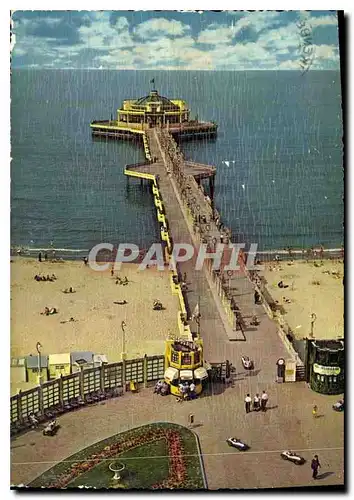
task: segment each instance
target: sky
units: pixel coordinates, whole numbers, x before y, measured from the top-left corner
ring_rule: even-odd
[[[312,54],[309,66],[311,70],[339,70],[338,25],[336,13],[332,11],[252,11],[92,11],[22,11],[12,12],[12,68],[147,70],[299,70],[305,51]]]

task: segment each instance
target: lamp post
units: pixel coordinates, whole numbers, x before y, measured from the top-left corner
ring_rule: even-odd
[[[40,386],[42,382],[41,371],[41,350],[42,346],[39,341],[38,343],[37,341],[36,348],[38,355],[38,383]]]
[[[125,353],[126,343],[125,330],[126,324],[124,320],[121,323],[121,327],[123,335],[122,336],[122,351],[121,356],[122,360],[126,359],[126,351]]]
[[[314,324],[317,318],[316,314],[314,313],[312,313],[311,316],[311,331],[310,335],[312,339],[313,338],[314,332]]]

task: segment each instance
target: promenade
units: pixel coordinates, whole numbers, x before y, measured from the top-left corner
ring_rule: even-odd
[[[304,383],[274,385],[267,387],[269,395],[269,410],[265,413],[255,413],[245,414],[243,399],[250,377],[239,371],[234,387],[213,386],[209,394],[205,392],[199,399],[178,404],[172,396],[162,397],[153,393],[153,389],[145,389],[136,394],[128,393],[122,397],[65,414],[58,419],[61,426],[57,435],[50,437],[43,436],[41,429],[31,431],[11,441],[11,484],[27,484],[53,465],[53,462],[63,460],[79,450],[112,435],[147,423],[164,421],[187,425],[190,412],[196,416],[194,431],[199,437],[209,489],[230,488],[269,488],[313,485],[318,486],[343,484],[344,456],[344,415],[331,410],[331,405],[337,398],[313,393],[306,388]],[[286,449],[298,451],[308,462],[301,467],[280,459],[280,452]],[[244,453],[228,447],[225,441],[230,436],[241,438],[251,446],[250,450]],[[318,482],[312,481],[309,461],[316,452],[319,456],[321,467]],[[313,403],[318,405],[320,418],[314,420],[311,413]]]

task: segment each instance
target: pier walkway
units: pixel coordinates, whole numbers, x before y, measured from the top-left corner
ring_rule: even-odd
[[[218,217],[213,221],[213,203],[198,184],[191,180],[188,162],[183,161],[183,170],[189,174],[187,179],[188,197],[199,209],[199,216],[207,221],[196,226],[187,203],[187,197],[174,176],[163,144],[166,132],[159,129],[150,129],[147,134],[151,157],[155,159],[154,163],[139,166],[135,168],[141,172],[159,176],[159,188],[164,203],[166,215],[169,222],[169,230],[174,243],[188,243],[195,247],[194,259],[178,264],[181,274],[186,273],[189,286],[187,295],[190,315],[199,301],[200,305],[200,333],[203,339],[205,357],[208,362],[219,362],[228,358],[234,365],[240,367],[240,355],[248,355],[254,359],[256,368],[252,383],[258,384],[257,379],[267,384],[274,383],[276,372],[276,362],[280,357],[291,358],[277,332],[277,325],[270,320],[261,306],[254,306],[254,287],[243,271],[234,272],[230,285],[237,299],[237,303],[244,319],[256,313],[261,320],[261,324],[243,333],[232,328],[218,296],[217,290],[207,269],[200,271],[195,269],[196,258],[200,243],[220,242],[222,233],[224,242],[228,241],[228,228],[217,229]],[[193,321],[190,326],[193,331],[197,331],[197,326]],[[229,338],[243,340],[243,342],[232,342]],[[209,167],[209,172],[214,173],[213,167]]]

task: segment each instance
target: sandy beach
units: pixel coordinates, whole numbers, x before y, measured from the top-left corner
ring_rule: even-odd
[[[323,339],[344,338],[344,289],[343,285],[344,267],[342,262],[337,260],[323,260],[322,264],[318,261],[308,261],[294,261],[292,265],[285,261],[278,263],[273,262],[265,264],[265,270],[260,273],[266,278],[268,289],[273,298],[281,304],[286,312],[285,319],[297,338],[307,337],[311,330],[311,314],[315,312],[316,318],[314,325],[314,338]],[[279,288],[278,284],[281,280],[288,288]]]
[[[11,264],[11,357],[18,357],[36,353],[36,342],[41,342],[43,354],[79,351],[91,351],[98,354],[106,354],[109,362],[120,361],[122,349],[122,335],[121,322],[126,321],[126,351],[129,358],[164,353],[164,342],[169,332],[177,334],[177,325],[178,299],[172,295],[168,278],[168,271],[157,271],[154,267],[141,272],[135,264],[124,264],[121,270],[115,272],[115,276],[127,277],[130,283],[125,286],[117,284],[109,270],[101,272],[95,271],[81,261],[49,262],[39,262],[35,259],[15,258]],[[57,280],[50,282],[37,282],[34,278],[35,274],[50,275],[55,274]],[[40,315],[46,306],[58,308],[59,313],[51,316]],[[152,307],[154,298],[160,300],[166,310],[154,311]],[[62,290],[73,286],[75,293],[63,293]],[[127,305],[118,305],[113,302],[127,300]],[[60,323],[73,317],[75,322]]]

